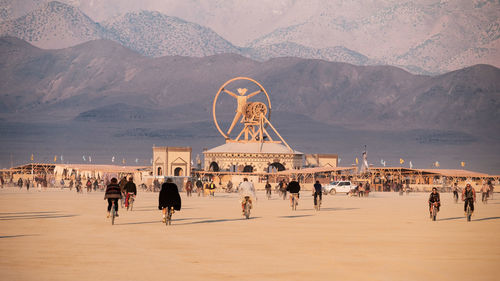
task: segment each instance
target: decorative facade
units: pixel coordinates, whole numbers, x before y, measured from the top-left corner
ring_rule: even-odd
[[[153,147],[153,176],[178,176],[191,177],[191,159],[192,147]]]
[[[228,143],[203,152],[204,156],[204,166],[206,171],[251,172],[269,172],[293,169],[301,169],[303,162],[303,153],[296,151],[290,151],[285,145],[274,143],[248,143],[228,142]]]

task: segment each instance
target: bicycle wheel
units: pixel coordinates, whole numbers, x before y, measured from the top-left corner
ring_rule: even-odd
[[[114,222],[116,214],[115,205],[113,200],[113,203],[111,207],[111,222],[113,226],[114,224]]]
[[[130,211],[132,211],[133,207],[134,199],[133,197],[130,197],[129,202]]]
[[[172,208],[169,207],[167,211],[166,225],[169,226],[167,225],[171,225],[172,213]]]
[[[432,216],[432,220],[435,221],[436,221],[437,210],[435,206],[433,207]]]
[[[248,201],[245,204],[245,215],[246,219],[249,219],[250,215],[250,205]]]
[[[471,217],[472,213],[470,207],[470,205],[468,205],[467,208],[467,221],[471,221]]]

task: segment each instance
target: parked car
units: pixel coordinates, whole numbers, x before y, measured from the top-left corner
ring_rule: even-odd
[[[349,181],[335,181],[323,186],[323,193],[325,194],[329,194],[333,195],[337,193],[348,193],[352,190],[356,188],[357,186],[353,184]]]

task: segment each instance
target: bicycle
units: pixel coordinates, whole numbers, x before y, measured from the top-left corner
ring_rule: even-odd
[[[436,221],[437,211],[437,204],[439,203],[435,202],[431,204],[431,219],[434,221]]]
[[[291,203],[292,210],[296,210],[298,203],[298,193],[294,193],[290,194],[290,195],[292,199],[292,205]]]
[[[133,204],[135,200],[135,196],[133,194],[129,194],[128,202],[127,207],[127,212],[129,209],[129,207],[131,212],[133,208]]]
[[[250,215],[251,206],[250,197],[251,196],[245,196],[244,199],[245,199],[244,206],[244,214],[246,219],[249,219]]]

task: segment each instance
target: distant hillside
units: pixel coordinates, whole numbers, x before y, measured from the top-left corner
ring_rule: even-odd
[[[144,55],[156,57],[171,55],[194,56],[198,57],[222,53],[238,53],[238,49],[211,30],[193,23],[187,22],[181,19],[174,17],[170,17],[157,12],[142,11],[140,12],[133,12],[104,23],[103,24],[109,34],[109,36],[123,45]]]
[[[230,78],[238,76],[250,76],[261,82],[271,95],[274,111],[295,112],[325,123],[361,129],[401,130],[416,129],[437,129],[469,132],[486,131],[496,135],[500,118],[500,69],[486,65],[479,65],[433,77],[414,75],[398,68],[385,66],[356,66],[349,64],[297,58],[278,58],[263,62],[254,61],[238,55],[218,55],[200,58],[180,57],[164,57],[155,59],[141,56],[113,42],[105,40],[96,40],[63,50],[43,50],[35,48],[18,39],[6,37],[0,39],[0,70],[3,75],[0,81],[0,107],[5,109],[2,118],[25,116],[45,112],[45,116],[57,116],[71,119],[83,112],[91,112],[77,117],[85,121],[100,116],[91,114],[94,110],[118,103],[149,110],[165,110],[171,119],[186,121],[205,120],[210,114],[212,100],[220,85]],[[226,110],[230,116],[233,109]]]
[[[63,48],[76,45],[85,42],[106,37],[105,32],[100,25],[96,23],[78,9],[68,5],[54,1],[42,5],[35,10],[27,14],[16,19],[0,23],[0,35],[10,35],[27,41],[41,48]]]

